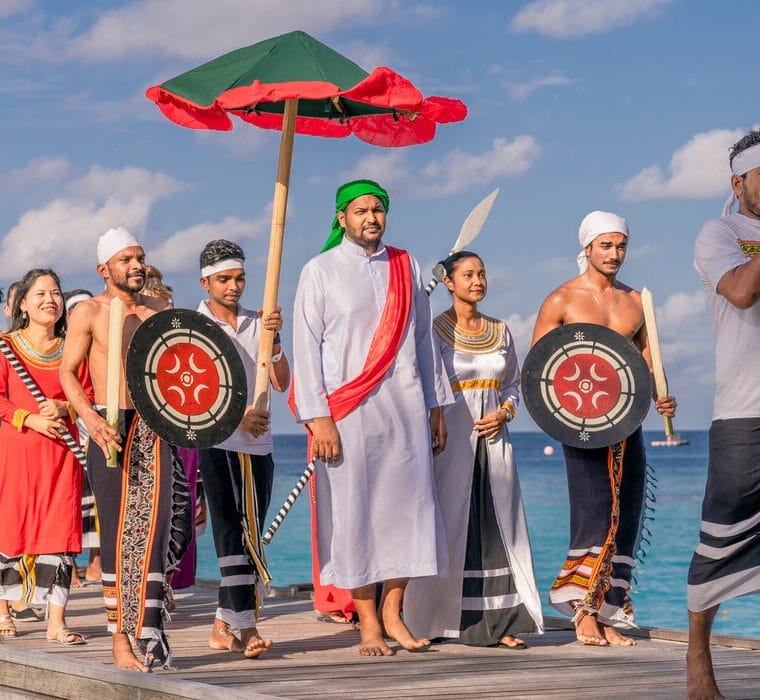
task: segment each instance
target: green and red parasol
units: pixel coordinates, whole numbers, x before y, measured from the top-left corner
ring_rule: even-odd
[[[221,130],[232,130],[231,114],[252,125],[282,132],[263,305],[265,315],[276,306],[294,134],[339,138],[352,135],[375,146],[396,147],[426,143],[435,137],[436,124],[460,121],[466,117],[467,108],[460,100],[432,96],[427,98],[407,79],[386,67],[379,67],[369,74],[347,58],[303,32],[295,31],[233,51],[147,90],[146,94],[169,120],[187,128]],[[265,330],[262,334],[254,402],[258,409],[266,404],[273,333]]]

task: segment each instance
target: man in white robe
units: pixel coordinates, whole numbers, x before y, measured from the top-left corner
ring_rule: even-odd
[[[296,418],[311,431],[311,451],[316,462],[318,541],[321,583],[351,589],[361,624],[361,656],[392,655],[382,636],[384,631],[408,650],[426,647],[430,641],[413,637],[399,615],[404,591],[409,577],[430,576],[446,571],[446,551],[433,480],[432,456],[444,449],[446,437],[441,406],[454,402],[432,334],[431,312],[417,263],[406,252],[382,245],[389,196],[378,184],[364,180],[346,184],[338,190],[333,233],[323,253],[310,261],[302,271],[294,307],[294,398]],[[375,601],[376,583],[384,582],[381,625]]]

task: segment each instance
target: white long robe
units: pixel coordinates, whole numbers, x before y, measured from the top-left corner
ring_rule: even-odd
[[[507,400],[517,409],[519,397],[519,369],[511,335],[505,324],[501,347],[487,354],[473,354],[456,351],[451,345],[439,339],[444,363],[451,382],[468,383],[455,393],[456,404],[446,406],[444,410],[448,439],[445,451],[435,458],[434,468],[438,497],[443,515],[449,552],[449,575],[411,581],[405,593],[404,618],[413,634],[430,638],[442,637],[459,638],[462,609],[462,589],[473,473],[478,436],[473,427],[474,420],[496,410]],[[535,579],[527,526],[519,482],[506,423],[497,438],[487,442],[489,479],[499,530],[518,594],[497,600],[484,600],[482,604],[500,608],[510,608],[523,603],[539,631],[543,631],[543,616]]]
[[[447,570],[446,549],[433,480],[428,409],[453,401],[432,330],[429,301],[423,287],[418,264],[412,259],[412,304],[409,324],[392,367],[366,400],[337,424],[342,450],[340,461],[331,465],[316,461],[318,540],[321,583],[350,589],[393,578],[428,576]],[[388,254],[383,245],[370,257],[363,249],[346,239],[338,246],[312,259],[302,270],[295,301],[293,322],[295,399],[299,423],[330,414],[326,396],[360,374],[384,306],[388,283]]]

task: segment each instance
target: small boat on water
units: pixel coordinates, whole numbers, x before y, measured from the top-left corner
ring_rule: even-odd
[[[654,440],[649,443],[653,447],[674,447],[688,445],[689,441],[682,438],[677,434],[666,435],[665,440]]]

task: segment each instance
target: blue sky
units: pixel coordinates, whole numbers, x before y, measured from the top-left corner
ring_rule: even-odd
[[[713,387],[713,337],[704,297],[692,267],[693,242],[704,220],[719,215],[728,190],[727,147],[759,122],[753,71],[760,5],[750,0],[572,0],[437,2],[386,0],[214,0],[66,1],[0,0],[0,95],[3,101],[0,159],[0,283],[3,287],[33,266],[54,266],[67,288],[86,287],[99,292],[94,243],[103,231],[118,224],[133,230],[176,293],[176,306],[196,308],[199,298],[197,256],[208,239],[226,237],[242,243],[249,260],[245,305],[257,309],[262,295],[279,137],[236,121],[233,132],[215,133],[185,130],[167,121],[144,96],[145,89],[225,52],[288,31],[303,29],[368,70],[386,64],[412,80],[425,93],[461,98],[468,104],[469,117],[462,123],[441,126],[433,143],[406,149],[378,149],[353,139],[331,140],[297,136],[294,151],[280,297],[288,322],[300,267],[319,249],[329,230],[336,186],[353,177],[377,178],[392,194],[386,241],[409,248],[426,271],[449,250],[469,209],[497,186],[502,191],[473,249],[484,257],[491,287],[483,311],[508,320],[524,359],[538,306],[552,289],[576,274],[578,222],[592,209],[606,209],[627,217],[631,231],[629,255],[619,279],[654,293],[670,388],[680,399],[676,428],[706,428],[710,421]],[[297,431],[280,397],[274,401],[275,432]],[[439,289],[433,298],[436,313],[447,307],[447,296]],[[523,410],[515,429],[536,428]],[[659,429],[662,421],[652,412],[644,427]]]

